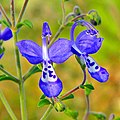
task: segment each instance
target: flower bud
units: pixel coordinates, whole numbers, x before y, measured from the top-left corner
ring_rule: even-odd
[[[92,10],[88,12],[88,17],[90,18],[90,22],[95,26],[102,24],[101,23],[101,18],[98,14],[97,11],[93,10]]]
[[[80,7],[78,6],[74,6],[73,11],[76,16],[80,15],[81,13]]]
[[[61,112],[65,110],[65,106],[61,101],[57,101],[54,105],[54,109],[55,108],[57,112]]]

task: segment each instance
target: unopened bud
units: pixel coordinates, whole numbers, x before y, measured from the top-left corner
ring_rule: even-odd
[[[61,101],[57,101],[54,105],[54,109],[55,108],[57,112],[61,112],[65,110],[65,106]]]
[[[101,23],[101,18],[97,12],[98,11],[92,10],[88,12],[88,17],[90,18],[90,22],[95,26],[102,24]]]
[[[74,6],[73,11],[76,16],[80,15],[81,13],[80,7],[78,6]]]

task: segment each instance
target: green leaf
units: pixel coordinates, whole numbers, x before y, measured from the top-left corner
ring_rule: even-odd
[[[84,89],[84,85],[80,85],[80,88]]]
[[[44,94],[39,98],[41,99],[45,99],[46,96]]]
[[[27,26],[29,28],[33,28],[33,26],[32,22],[31,22],[28,20],[24,20],[24,21],[19,23],[16,25],[17,29],[21,28],[23,26]]]
[[[28,20],[25,20],[23,21],[24,25],[25,25],[30,28],[33,28],[33,26],[32,22]]]
[[[16,25],[17,29],[21,28],[21,27],[25,24],[21,22]]]
[[[100,112],[91,112],[91,115],[95,116],[97,119],[102,120],[106,120],[106,115],[104,113]]]
[[[11,77],[4,74],[2,75],[0,75],[0,81],[9,80],[13,80],[15,79]]]
[[[38,103],[38,105],[37,106],[41,108],[42,107],[46,105],[48,105],[52,103],[47,99],[41,99]]]
[[[92,90],[86,87],[85,88],[85,95],[87,95],[88,96],[91,92]]]
[[[0,47],[0,54],[4,53],[5,49],[4,47]]]
[[[62,99],[62,102],[64,100],[73,99],[74,97],[73,93],[72,95],[71,93],[70,95]]]
[[[66,108],[64,112],[66,115],[74,119],[75,120],[77,120],[78,114],[78,113],[76,110],[72,110],[68,108]]]
[[[94,88],[92,84],[86,84],[83,86],[92,90],[94,90]]]
[[[6,20],[1,20],[1,23],[8,27],[10,27],[10,26]]]

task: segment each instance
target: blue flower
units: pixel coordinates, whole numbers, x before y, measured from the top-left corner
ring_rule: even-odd
[[[1,22],[0,25],[0,60],[4,54],[4,51],[1,46],[3,41],[6,41],[12,38],[13,37],[11,29],[7,27],[2,31],[1,32],[2,26]],[[0,11],[0,21],[2,16],[1,12]]]
[[[97,64],[93,58],[89,56],[89,54],[93,54],[97,52],[100,48],[102,44],[103,38],[99,37],[99,34],[97,30],[89,23],[83,20],[81,20],[74,23],[71,29],[71,33],[70,34],[71,40],[69,40],[62,38],[59,39],[55,42],[53,44],[49,50],[50,59],[54,62],[58,63],[62,63],[67,60],[70,56],[74,54],[78,56],[82,62],[82,63],[86,65],[88,69],[88,71],[93,78],[100,82],[104,82],[108,80],[109,76],[109,75],[105,68],[102,67]],[[87,30],[82,31],[76,38],[75,42],[74,39],[74,31],[77,25],[79,25],[86,26]]]
[[[43,23],[42,38],[42,48],[34,42],[30,40],[24,40],[17,42],[16,46],[17,45],[19,49],[19,50],[22,55],[23,56],[32,64],[37,64],[42,63],[43,65],[42,73],[42,77],[40,78],[39,85],[40,88],[46,96],[50,98],[53,97],[57,97],[61,92],[63,87],[62,84],[61,80],[58,78],[53,68],[52,63],[53,62],[50,58],[49,56],[52,56],[49,54],[54,54],[54,50],[53,53],[49,53],[47,47],[47,42],[49,42],[51,36],[51,32],[49,26],[47,22],[45,22]],[[53,49],[55,49],[54,47]],[[54,59],[53,57],[52,59]]]

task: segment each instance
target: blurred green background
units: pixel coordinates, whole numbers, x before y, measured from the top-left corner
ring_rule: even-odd
[[[120,116],[120,1],[118,0],[71,0],[65,3],[66,14],[67,13],[71,12],[74,6],[76,5],[80,6],[81,10],[85,13],[92,9],[97,10],[102,19],[102,24],[96,27],[99,31],[104,40],[103,44],[101,48],[96,54],[92,55],[98,64],[106,68],[110,74],[110,77],[107,83],[100,83],[95,80],[91,78],[89,74],[87,74],[87,79],[94,85],[95,89],[90,96],[90,102],[91,110],[98,112],[104,112],[108,117],[111,113],[115,113],[116,116]],[[61,7],[60,0],[30,0],[26,11],[23,19],[29,19],[34,25],[33,29],[28,29],[30,28],[23,27],[19,34],[19,40],[24,39],[30,39],[36,42],[41,45],[41,27],[43,22],[45,21],[49,22],[50,27],[54,36],[59,27],[58,21],[60,21],[62,17]],[[25,83],[25,88],[27,105],[28,115],[28,120],[39,120],[47,108],[48,107],[41,108],[41,109],[36,106],[42,93],[38,86],[38,82],[42,73],[37,73],[30,77]],[[63,64],[56,66],[56,72],[59,77],[63,82],[64,88],[62,94],[63,94],[77,85],[82,82],[82,72],[73,55],[70,59]],[[20,119],[19,95],[18,87],[14,82],[9,81],[0,82],[0,89],[2,89],[13,110],[18,118]],[[13,40],[12,40],[3,43],[6,49],[4,57],[0,60],[0,64],[4,64],[4,67],[13,74],[16,75],[16,69],[13,48]],[[75,99],[63,102],[70,108],[79,112],[79,120],[82,120],[82,116],[84,115],[86,106],[85,100],[84,91],[80,89],[75,94]],[[48,119],[49,120],[73,120],[67,116],[63,113],[58,113],[53,109]],[[11,120],[11,119],[6,110],[0,99],[0,120]],[[21,56],[22,70],[23,68],[23,75],[32,65],[28,63],[28,61]],[[9,0],[0,0],[1,5],[2,4],[9,16],[10,12],[9,9]],[[70,27],[68,27],[61,33],[60,37],[70,38]],[[24,0],[15,0],[16,4],[16,13],[19,12]],[[78,33],[84,28],[80,28],[75,31]],[[95,118],[91,118],[91,120],[96,120]]]

